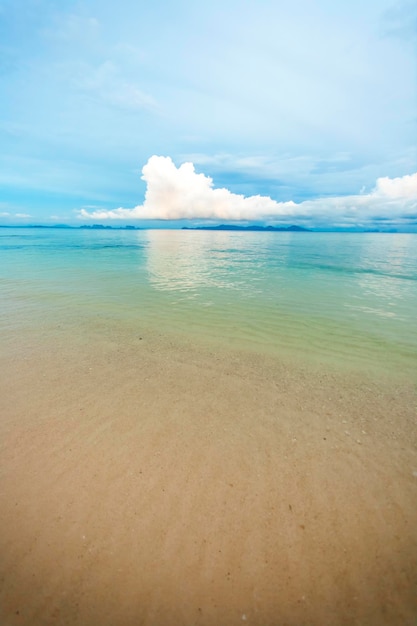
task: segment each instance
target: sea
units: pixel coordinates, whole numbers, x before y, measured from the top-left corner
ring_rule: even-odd
[[[9,339],[31,329],[43,333],[66,324],[75,335],[81,325],[119,326],[136,337],[150,331],[222,350],[227,349],[266,354],[339,368],[363,369],[369,372],[382,370],[417,378],[417,234],[216,231],[194,230],[140,230],[77,228],[0,228],[0,333]]]

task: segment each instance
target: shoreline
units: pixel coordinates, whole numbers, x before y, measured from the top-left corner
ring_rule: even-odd
[[[216,350],[147,333],[130,341],[115,328],[75,337],[65,330],[59,336],[10,340],[10,352],[2,355],[1,405],[4,418],[1,425],[1,571],[0,615],[7,626],[66,623],[75,625],[180,624],[331,624],[364,623],[371,625],[413,624],[417,613],[417,426],[415,422],[416,395],[411,381],[380,379],[316,368],[303,368],[262,355]]]

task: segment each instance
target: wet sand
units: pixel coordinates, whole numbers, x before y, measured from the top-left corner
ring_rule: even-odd
[[[253,624],[261,626],[302,625],[411,625],[417,622],[417,399],[410,381],[373,378],[362,372],[339,372],[276,361],[272,357],[198,347],[145,333],[143,338],[96,332],[73,341],[67,332],[8,337],[0,359],[1,456],[0,523],[0,623],[4,625],[156,626]]]

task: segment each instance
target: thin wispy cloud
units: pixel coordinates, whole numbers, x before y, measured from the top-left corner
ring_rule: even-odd
[[[41,29],[41,33],[46,39],[57,40],[66,43],[77,43],[78,45],[87,42],[91,44],[99,36],[100,26],[99,20],[93,16],[89,15],[82,15],[75,13],[57,14],[51,20],[49,26]]]
[[[263,220],[270,223],[290,220],[305,224],[350,225],[354,222],[361,226],[380,218],[405,219],[414,215],[417,210],[417,173],[395,178],[384,177],[377,180],[372,192],[346,196],[319,198],[298,203],[293,201],[278,202],[267,196],[256,195],[247,197],[233,193],[226,188],[216,188],[212,178],[196,171],[193,164],[189,162],[176,167],[171,158],[153,155],[142,169],[142,177],[147,186],[144,203],[133,208],[119,208],[112,210],[79,211],[79,216],[84,219],[105,220],[209,220],[246,221]]]
[[[96,67],[79,67],[78,74],[74,79],[74,83],[78,89],[86,94],[99,99],[108,105],[131,111],[140,110],[147,110],[156,113],[160,108],[153,96],[141,89],[140,85],[124,78],[123,74],[116,63],[111,61],[106,61]]]

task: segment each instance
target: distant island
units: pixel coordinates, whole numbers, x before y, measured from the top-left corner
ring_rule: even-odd
[[[215,226],[209,226],[183,227],[182,230],[199,230],[222,231],[256,231],[279,232],[311,232],[310,229],[295,225],[287,226],[289,227],[279,226],[271,226],[251,225],[247,226],[227,224],[223,224]]]
[[[78,229],[101,230],[142,230],[141,228],[133,225],[117,226],[118,227],[107,225],[98,224],[86,225],[82,225],[76,226],[65,224],[8,224],[4,225],[0,224],[0,228],[27,228],[50,229]]]
[[[246,226],[235,224],[222,224],[213,226],[184,226],[181,230],[196,230],[219,231],[244,231],[277,232],[311,232],[311,230],[301,226],[293,225],[287,227],[281,226],[273,226],[251,225]],[[84,225],[53,224],[49,224],[1,225],[0,223],[0,228],[32,228],[45,229],[49,228],[58,229],[77,229],[100,230],[142,230],[142,228],[134,225],[115,226],[99,224]]]
[[[181,230],[227,231],[246,232],[328,232],[365,233],[406,233],[415,231],[410,231],[395,229],[389,229],[382,231],[378,229],[347,229],[317,228],[311,229],[296,225],[284,226],[266,226],[253,224],[244,226],[237,224],[221,224],[213,226],[183,226]],[[129,225],[125,225],[115,226],[99,224],[84,224],[80,225],[58,224],[0,224],[0,228],[15,229],[76,229],[99,230],[127,230],[129,231],[155,229],[155,227],[148,227]],[[168,230],[179,230],[170,226]]]

